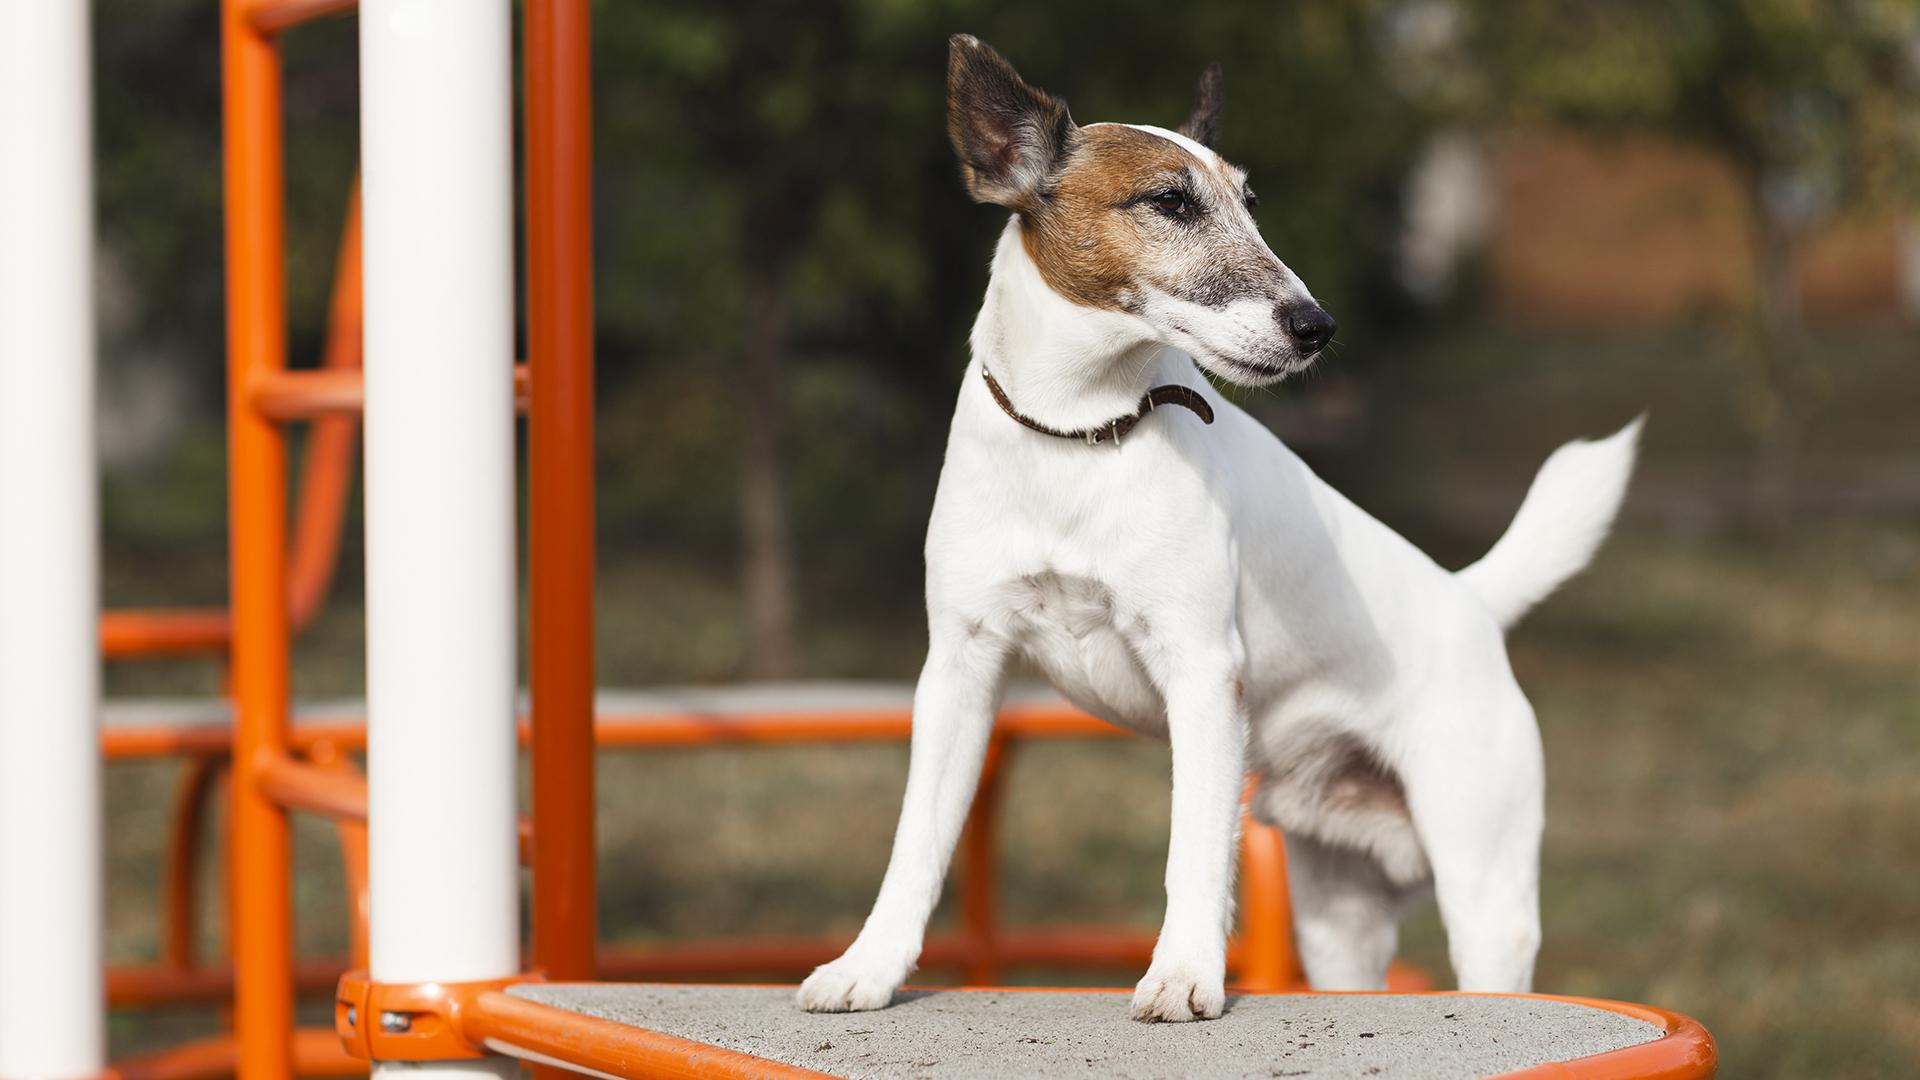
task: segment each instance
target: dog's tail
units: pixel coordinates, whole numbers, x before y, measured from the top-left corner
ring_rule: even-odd
[[[1507,531],[1483,558],[1457,574],[1480,598],[1504,629],[1516,623],[1527,611],[1587,565],[1608,532],[1621,504],[1635,460],[1639,435],[1645,419],[1644,414],[1613,435],[1598,441],[1576,440],[1557,449],[1541,467]]]

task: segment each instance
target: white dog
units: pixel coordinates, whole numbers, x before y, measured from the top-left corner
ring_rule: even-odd
[[[814,971],[797,993],[800,1006],[817,1012],[882,1008],[914,966],[976,784],[1010,660],[1023,655],[1076,705],[1115,724],[1171,739],[1173,786],[1165,923],[1131,1008],[1139,1020],[1186,1021],[1221,1015],[1241,779],[1250,769],[1260,782],[1252,813],[1286,830],[1298,949],[1315,988],[1382,988],[1404,906],[1431,886],[1438,898],[1460,987],[1480,991],[1527,990],[1538,944],[1537,870],[1544,774],[1535,717],[1509,669],[1502,630],[1587,562],[1614,518],[1633,463],[1638,422],[1604,441],[1563,446],[1542,468],[1509,531],[1478,564],[1452,574],[1324,484],[1266,429],[1215,392],[1198,368],[1236,385],[1266,385],[1304,368],[1333,335],[1333,322],[1257,234],[1245,175],[1213,152],[1220,100],[1218,67],[1204,74],[1193,114],[1179,132],[1116,124],[1075,125],[1061,102],[1027,85],[997,53],[969,36],[951,41],[948,127],[971,195],[1015,211],[1000,239],[954,417],[926,545],[930,648],[915,696],[910,770],[893,854],[872,913],[847,953]]]

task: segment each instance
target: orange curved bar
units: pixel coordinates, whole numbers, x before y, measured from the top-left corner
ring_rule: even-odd
[[[311,623],[331,586],[356,469],[359,428],[356,416],[328,416],[315,419],[308,431],[295,510],[288,570],[289,620],[296,634]],[[363,356],[363,301],[359,183],[357,177],[351,187],[337,256],[320,371],[325,373],[358,372]]]
[[[355,969],[364,969],[369,965],[370,942],[370,894],[368,886],[368,830],[365,822],[342,816],[334,819],[340,849],[345,891],[349,915],[350,962]],[[316,742],[309,752],[309,758],[316,768],[332,770],[354,779],[364,786],[364,776],[351,760],[331,742]]]
[[[165,963],[185,970],[197,966],[198,871],[201,842],[209,794],[225,766],[225,760],[210,756],[195,756],[189,761],[177,791],[169,826],[164,909],[166,932],[162,950]]]
[[[106,1080],[224,1080],[236,1074],[238,1063],[237,1045],[232,1035],[218,1035],[116,1062],[105,1073]],[[303,1077],[350,1077],[367,1075],[366,1065],[348,1056],[332,1029],[303,1028],[293,1031],[292,1054],[296,1071]]]
[[[1708,1030],[1691,1016],[1653,1006],[1585,997],[1531,994],[1502,996],[1528,997],[1578,1004],[1639,1019],[1663,1029],[1666,1033],[1661,1039],[1562,1063],[1550,1063],[1506,1074],[1503,1080],[1703,1080],[1715,1075],[1718,1065],[1717,1045]]]
[[[683,1080],[831,1080],[825,1074],[657,1032],[622,1025],[528,1001],[499,992],[487,992],[462,1003],[457,1015],[461,1033],[472,1043],[498,1051],[518,1050],[517,1056],[535,1055],[543,1063],[577,1066],[622,1076],[642,1075]]]
[[[354,769],[310,764],[282,754],[260,756],[253,770],[254,781],[260,793],[280,808],[304,810],[335,819],[364,822],[367,816],[367,781]]]

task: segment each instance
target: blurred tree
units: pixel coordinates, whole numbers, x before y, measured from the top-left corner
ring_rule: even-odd
[[[1380,320],[1358,317],[1391,259],[1401,179],[1426,120],[1371,75],[1384,69],[1388,0],[1218,0],[1177,14],[1143,0],[1026,3],[997,0],[599,0],[595,14],[596,223],[602,386],[602,522],[628,546],[655,541],[737,563],[752,631],[747,669],[773,675],[796,667],[801,583],[842,611],[865,599],[892,604],[917,590],[919,544],[970,326],[1003,212],[967,203],[945,138],[944,73],[947,36],[970,31],[999,46],[1032,80],[1069,99],[1078,119],[1178,124],[1202,66],[1218,59],[1227,69],[1226,153],[1252,170],[1269,241],[1343,320],[1344,364]],[[222,322],[218,22],[216,0],[96,0],[102,263],[125,281],[126,328],[102,346],[110,365],[134,356],[175,373],[195,411],[179,449],[144,456],[203,476],[195,517],[218,529]],[[353,19],[306,26],[285,39],[291,355],[304,361],[317,346],[339,222],[358,149]]]
[[[1687,3],[1641,0],[1596,4],[1575,0],[1460,0],[1468,34],[1450,58],[1477,70],[1455,81],[1444,106],[1458,114],[1465,107],[1504,121],[1552,120],[1596,127],[1657,130],[1716,149],[1740,171],[1752,207],[1755,280],[1751,317],[1757,376],[1748,413],[1756,437],[1751,504],[1758,522],[1777,523],[1787,515],[1806,414],[1817,387],[1808,370],[1797,279],[1798,256],[1808,231],[1843,209],[1912,200],[1920,190],[1920,4],[1910,0],[1727,0]],[[1449,0],[1419,0],[1409,10],[1456,8]]]
[[[1419,116],[1353,73],[1378,65],[1380,4],[1221,2],[1167,20],[1161,7],[1141,2],[1029,5],[936,0],[775,1],[720,5],[684,0],[626,0],[596,8],[603,340],[612,351],[707,372],[739,419],[730,439],[704,448],[737,459],[741,570],[751,630],[747,668],[754,675],[783,675],[796,667],[797,550],[789,477],[812,461],[847,461],[842,446],[889,410],[911,416],[910,460],[866,459],[860,484],[809,473],[809,491],[833,491],[842,502],[808,516],[832,533],[881,518],[917,535],[924,514],[897,515],[873,504],[903,472],[924,490],[926,473],[911,462],[936,456],[1001,211],[967,206],[944,134],[945,39],[954,31],[973,31],[1006,52],[1030,79],[1066,97],[1082,122],[1108,118],[1173,125],[1184,117],[1201,67],[1220,59],[1228,71],[1227,153],[1252,168],[1274,246],[1334,309],[1352,311],[1392,242],[1399,179],[1415,147]],[[859,376],[817,382],[843,395],[806,415],[790,415],[786,401],[796,382],[832,366]],[[660,386],[658,374],[609,358],[609,393],[629,378]],[[711,496],[710,486],[684,482],[674,511]]]
[[[884,217],[913,186],[929,137],[915,138],[904,118],[937,102],[938,69],[861,62],[863,57],[899,55],[903,45],[886,37],[900,19],[863,19],[859,4],[766,3],[746,10],[670,0],[610,5],[599,13],[598,48],[619,61],[602,64],[602,139],[619,141],[602,159],[618,178],[602,202],[618,236],[632,236],[608,274],[606,303],[629,332],[731,359],[725,382],[738,409],[738,517],[742,533],[741,571],[748,616],[747,674],[760,677],[790,676],[798,669],[796,569],[787,495],[786,395],[795,336],[831,327],[854,301],[915,295],[925,274],[908,232]]]

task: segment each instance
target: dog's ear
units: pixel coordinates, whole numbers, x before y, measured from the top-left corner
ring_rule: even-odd
[[[971,35],[959,34],[950,38],[948,81],[948,130],[967,187],[974,200],[1017,209],[1029,208],[1076,131],[1065,103],[1027,84],[1003,57]]]
[[[1188,118],[1177,131],[1210,149],[1216,149],[1223,101],[1223,71],[1218,62],[1208,65],[1202,73],[1196,91],[1193,108]]]

